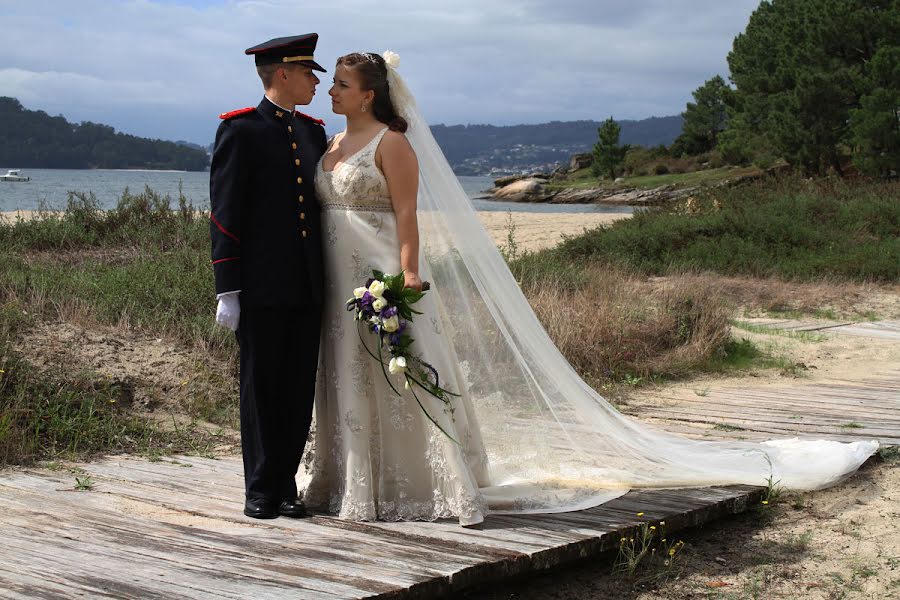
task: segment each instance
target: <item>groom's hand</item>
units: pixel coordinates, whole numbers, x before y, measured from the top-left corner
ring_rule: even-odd
[[[237,331],[240,320],[240,311],[239,292],[222,294],[219,296],[216,314],[216,323],[221,326],[233,331]]]

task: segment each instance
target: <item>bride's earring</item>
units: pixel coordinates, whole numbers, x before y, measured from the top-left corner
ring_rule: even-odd
[[[367,104],[363,103],[361,109],[362,112],[367,112],[368,108]]]

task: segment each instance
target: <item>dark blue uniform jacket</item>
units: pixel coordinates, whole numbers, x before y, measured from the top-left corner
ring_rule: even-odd
[[[298,113],[285,112],[265,98],[257,107],[224,114],[217,132],[210,172],[210,179],[212,259],[217,293],[240,290],[241,306],[248,307],[322,305],[323,273],[319,206],[314,192],[314,175],[317,162],[326,150],[326,136],[322,122]]]

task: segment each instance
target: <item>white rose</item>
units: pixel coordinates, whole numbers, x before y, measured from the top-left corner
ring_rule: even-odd
[[[386,50],[382,55],[382,56],[385,61],[386,65],[392,68],[397,69],[400,65],[400,58],[399,54],[390,50]]]
[[[378,280],[374,280],[369,286],[368,290],[370,294],[378,298],[382,297],[385,287],[384,282]]]
[[[382,321],[382,326],[384,330],[390,333],[397,331],[399,328],[399,320],[396,315]]]
[[[372,304],[373,309],[377,312],[381,312],[389,303],[382,297],[378,297]]]
[[[391,374],[403,373],[407,370],[407,366],[406,359],[402,357],[395,357],[390,360],[389,366],[389,370]]]
[[[363,297],[365,292],[367,291],[367,287],[358,287],[354,289],[353,294],[355,298],[359,299]]]

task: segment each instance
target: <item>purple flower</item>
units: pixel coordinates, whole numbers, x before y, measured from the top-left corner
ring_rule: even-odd
[[[382,310],[381,315],[384,319],[389,318],[397,314],[398,310],[395,306],[390,306]]]

